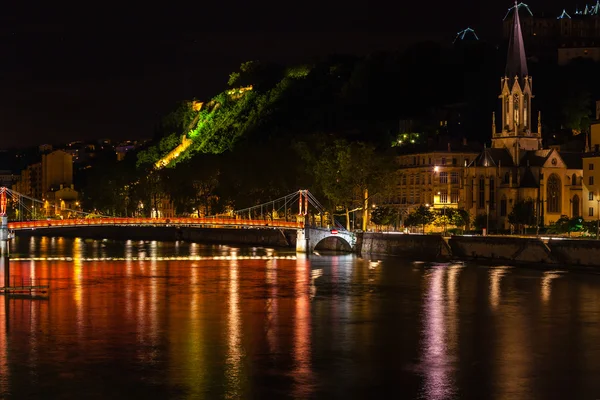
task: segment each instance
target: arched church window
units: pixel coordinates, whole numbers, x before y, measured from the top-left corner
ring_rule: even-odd
[[[528,98],[528,94],[526,94],[524,95],[523,104],[523,125],[527,128],[529,124],[528,117],[528,102],[529,104]]]
[[[490,177],[489,182],[489,199],[490,209],[493,210],[495,209],[495,181],[494,177]]]
[[[503,195],[500,202],[500,215],[502,216],[506,216],[507,214],[507,199],[505,195]]]
[[[485,179],[482,175],[479,179],[478,196],[478,207],[481,209],[485,208]]]
[[[510,173],[508,172],[506,172],[504,176],[504,184],[509,184],[510,182]]]
[[[577,179],[576,174],[574,174],[572,175],[571,184],[573,185],[577,185]]]
[[[513,105],[514,115],[513,119],[514,121],[515,127],[518,127],[520,123],[519,118],[519,95],[517,94],[516,93],[513,97]]]
[[[549,178],[547,182],[547,211],[550,213],[561,213],[561,183],[560,179],[556,174],[552,174]]]

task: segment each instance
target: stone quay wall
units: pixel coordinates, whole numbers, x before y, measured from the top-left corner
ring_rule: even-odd
[[[600,241],[578,239],[556,238],[545,240],[539,238],[488,236],[454,236],[447,238],[435,235],[408,235],[396,234],[364,233],[358,237],[357,247],[361,253],[401,256],[417,260],[446,260],[450,259],[473,260],[481,262],[504,263],[518,265],[528,265],[585,267],[600,267]]]
[[[375,233],[367,232],[358,235],[357,240],[356,249],[361,253],[401,256],[412,258],[416,260],[433,260],[450,256],[450,250],[446,242],[441,236],[435,235],[417,235],[395,234]]]

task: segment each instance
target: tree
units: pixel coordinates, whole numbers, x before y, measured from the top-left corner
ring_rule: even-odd
[[[378,226],[391,225],[395,222],[398,214],[397,210],[391,207],[383,206],[378,206],[372,211],[371,216],[371,220],[374,224]]]
[[[488,226],[488,215],[486,214],[478,214],[474,219],[473,223],[474,227],[477,231],[481,231]]]
[[[584,87],[579,88],[569,88],[566,95],[563,99],[563,106],[562,110],[565,126],[572,131],[574,135],[587,132],[589,129],[591,118],[590,119],[591,113],[590,109],[591,103],[591,93]]]
[[[519,232],[523,232],[524,228],[531,226],[535,226],[537,221],[536,220],[535,205],[533,200],[523,200],[517,202],[508,216],[508,220],[510,224],[516,227]]]
[[[471,217],[468,211],[463,209],[455,209],[457,210],[453,210],[451,217],[451,224],[452,224],[458,228],[460,228],[464,231],[465,227],[470,224]]]
[[[445,209],[443,210],[437,210],[437,212],[435,212],[435,216],[434,225],[438,227],[442,227],[443,229],[443,234],[446,235],[447,229],[447,225],[451,223],[451,218],[453,211],[452,209]]]
[[[431,223],[435,220],[435,213],[431,211],[428,207],[421,205],[412,211],[407,217],[404,222],[405,226],[411,227],[422,226],[423,230],[423,233],[425,233],[425,226]]]
[[[583,217],[578,217],[570,218],[566,215],[562,215],[559,219],[548,227],[548,232],[556,234],[563,234],[567,233],[570,237],[571,232],[580,232],[586,230],[587,226],[584,226]],[[595,231],[595,224],[594,229]]]
[[[369,199],[379,194],[385,193],[394,181],[393,163],[387,154],[380,152],[372,145],[362,142],[349,142],[345,140],[336,140],[333,144],[326,146],[312,164],[314,165],[313,172],[317,184],[327,198],[333,202],[335,208],[340,207],[344,209],[346,215],[347,229],[349,229],[350,211],[353,206],[363,210],[363,230],[366,230],[368,219]]]

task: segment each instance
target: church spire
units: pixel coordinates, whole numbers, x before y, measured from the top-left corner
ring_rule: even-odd
[[[506,70],[505,75],[511,80],[517,77],[521,80],[523,78],[528,75],[525,51],[522,33],[519,16],[519,6],[516,0],[513,15],[513,26],[509,41]]]

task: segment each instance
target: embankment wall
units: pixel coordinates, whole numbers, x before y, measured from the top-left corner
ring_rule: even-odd
[[[408,257],[420,260],[432,260],[449,256],[449,249],[445,241],[441,236],[433,235],[412,235],[375,233],[367,232],[358,235],[357,242],[357,249],[362,253],[402,256]]]
[[[592,267],[600,267],[600,241],[577,239],[552,239],[544,241],[538,238],[487,236],[453,236],[449,238],[433,235],[401,235],[374,233],[365,233],[358,237],[358,248],[361,253],[368,253],[409,257],[417,260],[448,259],[475,260],[495,263],[499,262],[520,265],[569,266]]]

